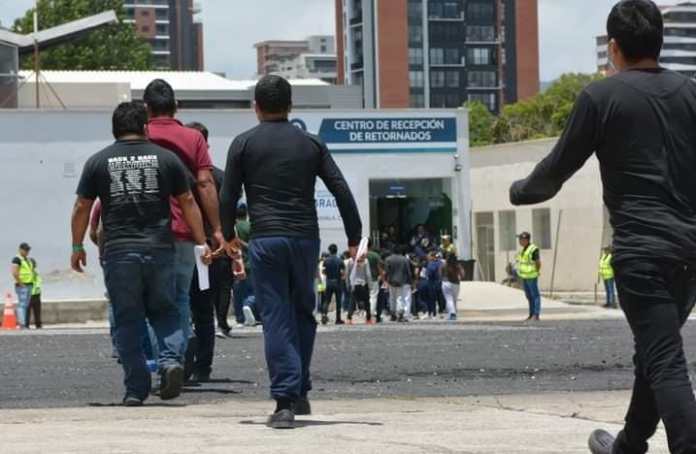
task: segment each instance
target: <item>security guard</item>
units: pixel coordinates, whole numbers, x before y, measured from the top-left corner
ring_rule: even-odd
[[[604,283],[606,295],[606,301],[605,308],[618,308],[615,293],[615,285],[614,270],[612,264],[612,249],[610,246],[606,246],[603,250],[599,264],[599,274]]]
[[[522,232],[518,237],[519,243],[522,248],[517,257],[517,272],[518,276],[522,281],[525,294],[529,304],[529,316],[526,320],[532,320],[539,321],[541,309],[541,298],[538,283],[541,268],[540,253],[539,248],[535,245],[531,243],[531,235],[527,232]]]
[[[35,275],[34,271],[35,267],[35,262],[29,257],[30,247],[26,242],[19,245],[19,253],[12,261],[12,273],[15,283],[15,290],[17,295],[18,303],[16,313],[18,322],[21,328],[29,328],[28,312]]]

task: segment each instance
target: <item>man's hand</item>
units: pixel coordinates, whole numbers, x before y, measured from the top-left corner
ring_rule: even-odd
[[[223,234],[221,229],[217,229],[219,230],[214,231],[212,235],[212,246],[214,250],[225,249],[226,241]]]
[[[200,245],[204,247],[204,252],[202,256],[201,257],[202,262],[206,265],[210,265],[212,262],[214,258],[214,254],[210,248],[207,244],[203,244],[205,245]]]
[[[87,263],[86,258],[86,252],[83,250],[79,251],[72,252],[71,261],[71,268],[75,271],[79,273],[83,273],[84,271],[83,267],[86,267]]]

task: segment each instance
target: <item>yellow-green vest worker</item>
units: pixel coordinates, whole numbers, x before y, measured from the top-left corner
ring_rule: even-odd
[[[520,279],[526,280],[533,279],[537,279],[539,276],[539,272],[536,261],[534,259],[535,252],[539,250],[537,246],[530,243],[527,247],[520,251],[517,257],[517,273]]]
[[[41,294],[42,283],[42,279],[38,272],[38,271],[35,270],[34,274],[34,278],[32,288],[32,296],[39,295]]]
[[[17,255],[16,258],[19,262],[19,283],[26,285],[30,285],[34,283],[35,274],[34,271],[34,265],[31,259],[20,256],[22,255]]]
[[[612,266],[612,254],[604,252],[601,257],[599,264],[599,273],[601,277],[604,281],[614,279],[615,275],[614,274],[614,270]]]

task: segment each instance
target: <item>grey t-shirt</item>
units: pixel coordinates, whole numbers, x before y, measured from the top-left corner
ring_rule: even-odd
[[[409,259],[402,255],[394,254],[387,258],[385,266],[386,270],[387,280],[390,286],[399,287],[406,285],[410,285],[413,281],[412,276],[411,263]]]

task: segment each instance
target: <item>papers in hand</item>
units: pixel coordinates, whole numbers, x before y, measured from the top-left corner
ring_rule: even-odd
[[[210,288],[209,275],[209,271],[208,266],[204,263],[202,258],[205,254],[207,249],[205,245],[196,245],[194,248],[194,252],[196,264],[196,268],[198,275],[199,289],[202,291],[208,290]]]
[[[356,256],[353,260],[353,264],[350,277],[350,281],[351,285],[355,280],[357,271],[358,263],[361,259],[365,258],[367,254],[368,250],[369,239],[366,237],[361,240],[357,251]]]

